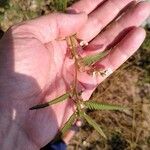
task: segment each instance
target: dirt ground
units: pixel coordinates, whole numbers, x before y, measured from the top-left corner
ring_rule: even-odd
[[[88,111],[92,118],[93,118],[100,124],[108,138],[108,140],[104,140],[95,130],[85,123],[80,130],[71,141],[69,147],[68,145],[68,150],[132,150],[149,150],[150,148],[150,109],[150,29],[147,28],[147,38],[144,43],[141,47],[136,54],[135,54],[111,76],[100,85],[98,87],[95,91],[92,97],[95,100],[102,102],[124,105],[129,107],[129,109],[123,112],[117,111],[113,112],[107,111]],[[12,25],[16,23],[49,13],[50,12],[55,11],[55,6],[53,6],[51,0],[42,0],[44,1],[36,0],[0,0],[0,27],[4,32]]]

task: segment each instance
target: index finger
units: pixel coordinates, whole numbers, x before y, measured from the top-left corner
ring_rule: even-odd
[[[78,13],[79,12],[85,12],[87,14],[91,13],[91,12],[103,2],[106,0],[80,0],[80,1],[75,3],[70,7],[68,9],[69,11],[73,11]]]

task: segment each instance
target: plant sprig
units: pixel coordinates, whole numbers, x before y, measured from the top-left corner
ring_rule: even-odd
[[[78,48],[80,44],[77,39],[76,35],[71,35],[73,36],[66,37],[66,39],[68,46],[70,52],[74,61],[74,71],[75,69],[74,77],[73,88],[68,91],[62,95],[48,102],[31,107],[30,110],[39,109],[41,109],[61,102],[69,99],[73,99],[74,105],[76,106],[76,110],[75,111],[61,129],[59,133],[56,136],[56,138],[61,138],[61,136],[65,135],[65,134],[78,119],[85,119],[102,137],[107,138],[105,134],[101,128],[91,117],[86,114],[86,110],[88,109],[93,110],[122,110],[127,108],[117,105],[108,104],[104,104],[94,101],[91,100],[87,101],[83,101],[83,100],[80,93],[78,89],[78,74],[79,70],[81,73],[80,67],[89,67],[92,71],[92,66],[101,60],[106,56],[109,54],[110,50],[105,50],[107,51],[101,52],[96,54],[83,57],[81,57],[78,53]],[[67,4],[67,0],[55,0],[55,4],[57,5],[57,9],[60,11],[62,11],[66,10]]]

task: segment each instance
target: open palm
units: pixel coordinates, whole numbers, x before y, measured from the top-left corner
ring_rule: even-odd
[[[28,150],[33,149],[38,149],[46,144],[53,139],[61,125],[66,121],[73,111],[72,102],[68,101],[43,109],[34,111],[30,111],[29,108],[35,105],[55,98],[65,93],[70,88],[70,84],[72,83],[74,74],[73,71],[73,61],[68,57],[67,50],[67,43],[63,39],[67,36],[77,33],[77,37],[86,41],[89,42],[89,46],[84,50],[84,55],[90,54],[94,52],[102,51],[107,48],[113,48],[110,54],[100,62],[104,66],[110,70],[110,74],[129,58],[139,47],[142,43],[145,37],[145,33],[144,29],[137,27],[149,16],[150,4],[145,2],[141,2],[137,4],[131,2],[133,0],[126,0],[122,1],[118,0],[105,1],[101,0],[81,0],[67,10],[77,14],[52,14],[19,24],[9,29],[0,42],[1,55],[0,56],[0,95],[2,99],[0,102],[1,112],[0,122],[1,126],[0,130],[7,127],[14,132],[11,138],[15,138],[17,137],[21,144],[27,144]],[[92,77],[85,73],[81,73],[78,78],[83,91],[82,96],[85,100],[89,99],[92,93],[98,84],[103,81],[106,77],[99,77],[99,79]],[[103,32],[99,32],[103,29],[114,19],[116,19]],[[0,138],[6,138],[4,135],[0,134]],[[127,5],[132,6],[130,9],[126,7]],[[7,116],[7,119],[2,118],[2,116]]]

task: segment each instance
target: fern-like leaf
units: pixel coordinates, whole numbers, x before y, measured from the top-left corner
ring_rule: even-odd
[[[85,102],[84,103],[85,107],[91,110],[122,110],[127,108],[122,106],[117,105],[107,104],[97,102],[87,101]]]
[[[68,128],[69,130],[75,121],[77,117],[76,111],[68,120],[63,127],[60,132],[62,136],[63,135],[68,131]]]
[[[73,114],[64,125],[63,127],[56,136],[52,142],[52,143],[59,140],[60,139],[64,136],[67,131],[71,128],[77,117],[76,111],[74,114],[73,112]]]
[[[68,99],[70,95],[71,94],[68,93],[64,94],[61,96],[55,99],[50,101],[51,102],[48,102],[34,106],[30,108],[30,110],[39,109],[41,109],[52,105],[63,101],[66,100],[67,100],[67,97]]]
[[[85,66],[90,66],[94,64],[99,61],[106,56],[107,56],[110,51],[106,50],[108,51],[101,52],[97,54],[89,55],[91,56],[86,56],[82,58],[81,63]]]
[[[83,118],[85,118],[85,119],[97,132],[106,139],[107,139],[106,135],[105,134],[101,128],[91,117],[84,113]]]

